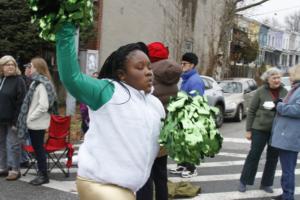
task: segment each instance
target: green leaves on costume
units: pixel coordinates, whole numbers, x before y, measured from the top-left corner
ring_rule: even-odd
[[[42,38],[49,41],[55,41],[55,33],[60,27],[65,22],[70,22],[76,25],[82,27],[87,26],[93,22],[93,0],[27,0],[30,9],[32,14],[32,23],[38,23],[41,29],[40,36]]]
[[[199,164],[204,157],[212,157],[220,151],[223,139],[215,125],[214,116],[219,112],[217,108],[208,106],[206,97],[198,96],[192,97],[183,92],[179,92],[176,97],[172,98],[167,108],[168,114],[166,118],[160,135],[159,142],[161,145],[166,147],[170,157],[179,163],[184,162]]]

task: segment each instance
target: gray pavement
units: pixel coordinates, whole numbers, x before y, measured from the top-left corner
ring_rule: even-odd
[[[274,185],[275,193],[271,195],[260,190],[259,191],[259,186],[265,160],[265,155],[263,155],[259,166],[256,180],[254,185],[249,187],[246,193],[241,193],[237,191],[237,187],[241,170],[246,156],[248,152],[250,143],[244,138],[244,134],[245,120],[239,123],[231,122],[225,123],[220,130],[224,138],[223,148],[219,155],[214,158],[207,159],[197,167],[198,176],[189,179],[185,179],[169,174],[169,179],[174,182],[179,181],[189,181],[193,184],[200,186],[203,192],[198,196],[191,199],[196,200],[230,200],[235,199],[258,200],[268,200],[273,196],[281,193],[280,182],[280,177],[281,173],[279,164],[278,166]],[[71,170],[71,176],[67,178],[57,169],[52,173],[50,175],[51,182],[43,186],[34,187],[26,183],[34,177],[33,171],[18,181],[10,182],[5,181],[3,178],[0,178],[0,200],[54,200],[77,200],[78,196],[76,192],[75,180],[77,167],[73,166]],[[296,199],[300,200],[300,184],[299,180],[300,172],[299,166],[296,171],[297,175],[296,184]],[[170,159],[168,163],[168,168],[171,168],[177,165]],[[77,150],[79,145],[75,147]]]

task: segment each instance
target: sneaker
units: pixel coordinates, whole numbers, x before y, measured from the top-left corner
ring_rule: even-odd
[[[241,192],[246,192],[246,184],[245,184],[241,182],[240,182],[238,187],[238,191]]]
[[[21,175],[19,171],[9,171],[8,176],[6,178],[7,181],[13,181],[19,179]]]
[[[262,190],[263,190],[268,193],[273,193],[274,192],[271,186],[265,186],[261,185],[260,188]]]
[[[173,174],[180,174],[187,169],[185,168],[187,167],[179,166],[181,165],[177,166],[176,168],[172,169],[170,169],[170,173]]]
[[[182,178],[189,178],[194,177],[198,175],[197,170],[192,171],[188,170],[184,170],[181,174]]]

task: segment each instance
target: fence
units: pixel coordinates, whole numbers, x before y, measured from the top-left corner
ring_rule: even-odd
[[[253,68],[248,66],[239,66],[235,65],[237,66],[230,66],[228,71],[226,75],[227,79],[229,77],[242,77],[255,78],[258,71],[258,69],[257,68]]]

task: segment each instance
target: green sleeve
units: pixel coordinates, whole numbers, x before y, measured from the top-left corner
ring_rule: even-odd
[[[252,126],[255,118],[256,117],[256,113],[259,107],[260,103],[260,97],[259,99],[260,93],[260,89],[257,89],[257,90],[254,95],[251,101],[247,115],[246,127],[246,131],[250,131],[252,130]]]
[[[111,99],[114,92],[114,85],[108,80],[101,80],[93,78],[80,72],[80,67],[77,60],[77,54],[75,46],[75,38],[76,30],[75,26],[70,23],[65,23],[62,27],[56,34],[56,44],[57,62],[60,79],[65,87],[70,93],[74,97],[81,102],[87,105],[92,109],[95,110],[99,108]]]

